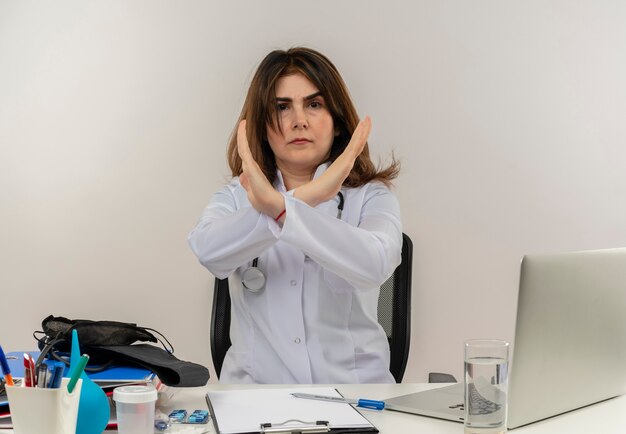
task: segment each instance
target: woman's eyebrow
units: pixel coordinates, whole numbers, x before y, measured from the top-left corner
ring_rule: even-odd
[[[317,97],[322,95],[322,94],[321,90],[310,95],[305,97],[304,99],[308,101],[309,100],[311,100]]]
[[[322,91],[318,91],[310,95],[304,97],[304,100],[307,101],[311,100],[317,97],[322,95]],[[276,101],[281,102],[292,102],[293,100],[292,98],[286,97],[276,97]]]

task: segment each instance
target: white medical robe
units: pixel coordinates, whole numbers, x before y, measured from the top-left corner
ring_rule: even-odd
[[[395,380],[389,371],[389,348],[387,338],[377,319],[377,304],[380,286],[393,272],[401,260],[402,233],[398,201],[392,192],[380,182],[373,182],[358,188],[342,188],[345,203],[341,218],[337,218],[339,198],[334,198],[313,208],[286,192],[279,172],[275,188],[285,196],[286,214],[282,228],[270,217],[260,213],[253,208],[237,178],[215,194],[188,238],[190,245],[202,264],[218,278],[229,278],[232,311],[230,332],[232,344],[224,360],[220,381],[226,383],[391,383]],[[266,287],[256,294],[242,287],[241,276],[257,256],[259,269],[266,275]],[[314,176],[319,176],[328,167],[326,163],[319,167]]]

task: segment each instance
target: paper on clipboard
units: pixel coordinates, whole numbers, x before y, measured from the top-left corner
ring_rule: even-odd
[[[276,426],[289,420],[298,420],[307,422],[328,421],[329,429],[353,429],[358,432],[379,432],[376,428],[350,404],[293,398],[292,393],[305,393],[341,397],[338,391],[332,387],[312,388],[301,388],[253,389],[244,390],[210,391],[207,395],[216,429],[221,434],[232,434],[261,432],[261,424],[271,423]]]

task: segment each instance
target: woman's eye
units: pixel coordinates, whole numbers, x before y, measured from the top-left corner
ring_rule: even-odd
[[[277,110],[279,111],[283,111],[287,109],[288,107],[288,105],[284,103],[280,103],[278,104],[277,105]]]
[[[308,105],[312,108],[321,108],[322,106],[321,102],[317,101],[313,101]]]

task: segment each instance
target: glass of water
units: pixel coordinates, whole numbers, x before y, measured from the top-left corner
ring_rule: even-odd
[[[509,356],[509,343],[503,340],[479,339],[465,341],[465,366],[464,370],[465,390],[464,409],[465,416],[464,421],[466,434],[496,434],[505,432],[507,423],[508,366]]]

